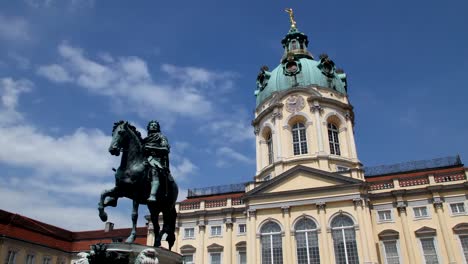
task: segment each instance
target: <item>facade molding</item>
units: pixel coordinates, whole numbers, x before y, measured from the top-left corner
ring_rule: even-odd
[[[280,208],[286,206],[291,206],[289,207],[295,206],[310,205],[314,205],[322,203],[326,203],[342,201],[350,201],[350,202],[354,199],[360,198],[362,196],[359,194],[355,194],[351,195],[346,195],[330,197],[325,198],[307,199],[295,201],[281,202],[265,204],[259,204],[251,205],[250,208],[252,208],[256,210],[265,209]]]

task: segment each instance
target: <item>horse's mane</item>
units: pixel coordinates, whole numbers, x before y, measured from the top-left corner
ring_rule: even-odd
[[[141,143],[143,140],[141,134],[136,128],[136,127],[129,123],[128,121],[121,120],[117,122],[115,122],[113,127],[112,132],[114,132],[114,131],[117,127],[118,126],[122,124],[126,123],[128,128],[133,131],[140,141]]]

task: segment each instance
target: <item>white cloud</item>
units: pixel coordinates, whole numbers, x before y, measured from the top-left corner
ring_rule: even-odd
[[[26,70],[29,69],[30,65],[30,63],[29,59],[17,53],[13,52],[9,52],[8,55],[9,58],[15,62],[18,68],[22,70]]]
[[[178,197],[177,202],[180,202],[186,199],[188,194],[188,189],[179,189]]]
[[[72,11],[85,8],[90,8],[94,7],[96,1],[92,0],[23,0],[30,6],[36,8],[43,8],[60,7],[64,7]]]
[[[15,188],[4,185],[0,187],[0,208],[15,213],[21,214],[34,219],[70,230],[77,231],[101,229],[105,226],[99,218],[96,208],[73,204],[66,204],[55,198],[45,191],[35,189]],[[130,211],[127,215],[115,210],[109,214],[109,221],[114,222],[116,227],[126,227],[130,226]],[[81,197],[72,194],[77,200]],[[142,221],[139,222],[141,226]]]
[[[29,24],[24,18],[18,17],[9,17],[0,15],[0,39],[9,40],[28,40],[30,37],[29,32],[30,34]]]
[[[117,166],[121,159],[110,155],[107,151],[111,138],[98,129],[77,128],[72,134],[57,136],[51,136],[31,125],[25,124],[20,118],[9,122],[0,122],[0,163],[12,167],[20,167],[22,176],[1,174],[0,179],[3,184],[0,187],[0,208],[68,229],[73,230],[98,229],[103,228],[103,223],[99,220],[97,211],[95,207],[101,192],[114,186],[114,180],[113,173],[110,169]],[[20,114],[17,110],[20,95],[31,90],[34,84],[27,80],[15,80],[11,78],[1,78],[0,83],[0,117],[6,112]],[[122,208],[131,208],[128,199],[119,199],[120,209],[108,209],[109,221],[114,222],[117,227],[130,227],[130,209],[127,214],[121,214]],[[179,156],[171,167],[176,178],[182,180],[189,174],[198,169],[189,159]],[[129,65],[128,72],[138,69],[139,65]],[[144,221],[143,217],[145,213],[140,212],[140,226]],[[186,193],[186,190],[181,190],[182,196]],[[92,203],[92,207],[87,206]]]
[[[240,118],[226,117],[226,119],[222,119],[211,122],[205,125],[200,128],[201,131],[208,131],[217,136],[216,140],[221,140],[222,142],[237,143],[252,140],[254,139],[254,135],[253,130],[247,120]]]
[[[181,181],[182,182],[186,180],[189,175],[193,175],[198,169],[199,168],[188,159],[186,158],[182,158],[181,161],[173,165],[171,165],[171,173],[176,180],[177,182]]]
[[[61,66],[57,64],[50,64],[52,65],[41,66],[38,68],[37,73],[38,74],[50,80],[51,81],[59,83],[70,82],[73,80],[67,71]]]
[[[92,175],[97,177],[110,175],[110,169],[115,163],[111,156],[107,151],[111,138],[99,130],[79,128],[72,134],[59,137],[55,137],[44,134],[31,126],[18,124],[11,126],[0,126],[0,146],[0,162],[12,165],[30,168],[41,172],[61,175],[68,174],[81,174]]]
[[[59,66],[69,73],[69,79],[75,80],[75,84],[97,94],[107,96],[120,101],[124,109],[133,111],[144,117],[149,117],[157,113],[159,118],[167,120],[174,119],[175,115],[199,118],[205,118],[213,113],[214,105],[203,92],[204,86],[210,79],[217,80],[213,75],[202,69],[190,68],[182,72],[186,76],[181,78],[193,81],[167,84],[156,83],[152,79],[146,62],[137,57],[122,57],[111,60],[107,59],[100,62],[88,58],[83,50],[63,42],[57,49],[64,62]],[[44,67],[50,67],[57,64],[53,64]],[[42,72],[44,76],[50,77]]]
[[[231,164],[232,159],[234,161],[243,163],[247,164],[251,164],[255,163],[255,159],[251,158],[228,147],[221,147],[216,150],[217,161],[216,164],[219,167],[229,167]]]
[[[18,112],[17,113],[16,107],[18,103],[18,98],[20,94],[28,92],[32,89],[33,85],[30,81],[23,79],[16,81],[11,78],[0,78],[0,124],[10,124],[17,121],[22,119],[22,115]]]

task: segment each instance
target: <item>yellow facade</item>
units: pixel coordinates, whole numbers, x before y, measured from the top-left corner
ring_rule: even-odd
[[[185,263],[255,264],[260,263],[438,263],[468,263],[468,192],[467,171],[458,157],[404,164],[396,171],[395,166],[373,171],[364,167],[359,160],[354,137],[354,109],[348,100],[346,75],[343,71],[335,70],[334,62],[324,54],[317,62],[307,50],[308,38],[293,26],[282,42],[285,51],[280,65],[270,72],[264,66],[257,78],[257,105],[252,123],[255,135],[256,153],[256,171],[252,182],[247,183],[244,190],[202,196],[192,195],[178,205],[177,241],[174,249],[185,256]],[[247,232],[239,233],[245,227]]]
[[[39,245],[12,239],[8,238],[0,238],[0,260],[4,263],[8,263],[8,256],[10,261],[14,258],[15,262],[10,263],[24,263],[28,264],[37,263],[58,264],[62,264],[71,263],[70,254],[59,250],[53,249]],[[10,255],[14,253],[14,256]],[[27,262],[28,260],[33,262]]]

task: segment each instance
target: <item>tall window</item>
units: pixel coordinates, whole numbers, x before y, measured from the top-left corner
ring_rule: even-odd
[[[294,155],[306,154],[308,153],[307,148],[306,135],[306,131],[305,127],[303,123],[297,123],[292,126],[293,145]]]
[[[417,218],[424,218],[429,216],[428,211],[426,206],[422,206],[420,207],[414,207],[413,209],[414,217]]]
[[[420,241],[425,261],[426,264],[437,264],[439,263],[436,249],[434,237],[427,237],[425,238],[420,238]]]
[[[27,254],[26,260],[26,264],[35,264],[35,255],[31,254]]]
[[[339,215],[333,219],[331,224],[335,255],[336,263],[339,264],[359,264],[359,261],[357,249],[356,238],[353,220],[349,217],[345,215]]]
[[[193,264],[194,262],[193,263],[194,257],[193,259],[193,254],[186,254],[188,255],[183,255],[182,258],[182,263],[185,264]]]
[[[238,263],[241,264],[247,264],[247,260],[246,251],[238,251]]]
[[[462,247],[463,252],[464,254],[465,260],[468,264],[468,236],[459,236]]]
[[[52,262],[51,257],[47,256],[46,255],[43,259],[43,264],[52,264]]]
[[[450,206],[452,214],[456,215],[459,214],[464,214],[466,213],[465,206],[463,202],[459,202],[461,203],[454,203],[450,204]]]
[[[384,240],[383,242],[382,240],[383,249],[385,260],[385,264],[398,264],[400,263],[399,250],[398,252],[397,240]]]
[[[328,123],[328,134],[330,150],[330,153],[336,155],[341,155],[340,148],[339,144],[338,131],[337,127],[333,124],[332,123]]]
[[[283,264],[282,247],[282,243],[281,230],[280,226],[276,223],[272,222],[268,222],[262,226],[261,231],[262,260],[262,264]]]
[[[221,236],[222,229],[221,226],[211,226],[211,236]]]
[[[189,239],[194,238],[194,228],[184,228],[184,239]]]
[[[273,145],[272,137],[272,133],[271,132],[267,135],[266,140],[268,148],[268,156],[269,164],[272,164],[274,160]]]
[[[303,218],[296,223],[295,228],[295,234],[297,249],[297,254],[298,264],[319,264],[320,262],[317,229],[315,222],[307,218]]]
[[[217,253],[210,253],[210,264],[221,264],[221,253],[219,252],[215,252]]]
[[[6,264],[15,264],[16,262],[16,260],[17,252],[13,250],[9,250],[5,261]]]

